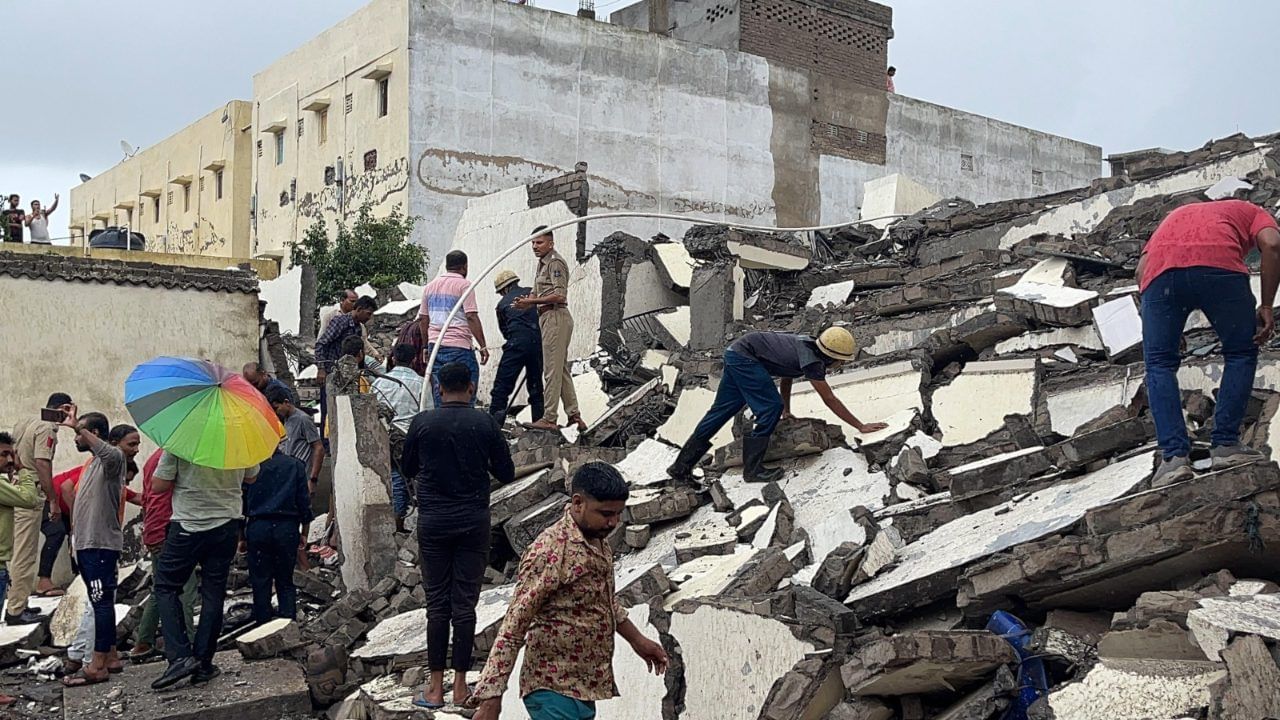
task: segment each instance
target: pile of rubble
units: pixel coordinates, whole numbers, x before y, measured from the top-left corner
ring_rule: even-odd
[[[977,206],[959,199],[940,202],[896,223],[794,237],[697,226],[679,242],[615,234],[595,248],[603,289],[597,354],[578,363],[576,382],[590,426],[584,433],[511,430],[518,479],[492,495],[494,543],[474,640],[479,658],[489,650],[510,598],[520,552],[563,511],[573,470],[591,459],[614,463],[632,486],[624,526],[613,535],[619,596],[638,627],[661,640],[674,662],[664,678],[655,678],[623,648],[614,659],[621,697],[600,704],[601,717],[701,720],[713,718],[813,719],[1168,718],[1260,718],[1280,715],[1280,493],[1280,466],[1268,463],[1209,472],[1203,448],[1193,455],[1203,472],[1192,480],[1152,491],[1154,431],[1145,399],[1134,267],[1143,242],[1166,212],[1181,204],[1234,195],[1275,210],[1280,199],[1280,140],[1233,137],[1193,152],[1131,159],[1129,173],[1068,193]],[[430,718],[410,703],[423,678],[427,631],[415,536],[392,532],[387,436],[369,395],[335,399],[333,525],[319,519],[312,539],[317,562],[338,552],[342,566],[298,572],[304,617],[255,629],[229,621],[225,663],[244,697],[203,697],[249,717]],[[732,337],[752,329],[815,332],[835,322],[849,327],[863,348],[860,358],[829,378],[833,391],[860,417],[889,427],[866,435],[836,424],[815,393],[798,384],[767,459],[787,472],[776,484],[748,484],[740,470],[743,417],[721,432],[694,483],[674,483],[664,471],[714,398],[722,349]],[[1181,377],[1193,436],[1207,441],[1222,361],[1205,318],[1192,316]],[[1269,453],[1280,446],[1280,353],[1265,347],[1245,424],[1245,442]],[[385,350],[416,311],[414,287],[383,290],[370,339]],[[677,306],[624,318],[622,293],[634,291],[643,264],[655,297],[680,299]],[[68,694],[67,717],[88,717],[134,701]],[[503,717],[525,717],[512,695]],[[139,602],[148,584],[140,581],[125,601]]]

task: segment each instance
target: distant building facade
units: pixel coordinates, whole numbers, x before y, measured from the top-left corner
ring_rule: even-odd
[[[73,245],[83,245],[94,230],[110,227],[126,227],[145,236],[148,251],[241,258],[250,257],[250,222],[252,191],[252,166],[250,161],[251,103],[234,99],[181,130],[73,188],[70,195],[69,228]]]

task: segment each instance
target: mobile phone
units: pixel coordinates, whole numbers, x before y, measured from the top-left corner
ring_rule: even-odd
[[[42,408],[40,415],[42,421],[57,423],[63,422],[66,416],[65,411],[55,408]]]

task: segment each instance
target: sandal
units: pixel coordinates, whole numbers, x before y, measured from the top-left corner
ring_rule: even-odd
[[[420,690],[416,695],[412,703],[414,706],[433,710],[440,709],[445,707],[445,703],[437,703],[430,701],[425,698],[425,692]]]
[[[52,598],[65,596],[66,592],[60,588],[53,588],[48,590],[35,593],[35,597],[42,598]]]
[[[110,678],[110,673],[104,676],[96,678],[85,673],[81,670],[72,675],[62,678],[62,684],[66,687],[80,687],[107,682]]]

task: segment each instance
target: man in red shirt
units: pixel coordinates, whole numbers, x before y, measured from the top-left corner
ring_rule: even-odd
[[[153,561],[157,559],[165,541],[166,533],[172,513],[172,491],[158,492],[153,488],[152,479],[163,451],[157,449],[147,460],[143,467],[143,530],[142,541]],[[150,655],[154,649],[159,621],[159,614],[153,585],[152,593],[148,596],[137,629],[136,641],[130,653],[130,658],[137,659]],[[182,590],[181,600],[188,633],[194,635],[193,611],[196,598],[197,575],[193,572]]]
[[[1280,231],[1270,212],[1244,200],[1231,199],[1185,205],[1169,213],[1146,243],[1137,270],[1141,293],[1146,388],[1163,460],[1152,479],[1154,488],[1193,478],[1189,457],[1190,449],[1177,375],[1180,364],[1180,342],[1188,317],[1193,310],[1202,310],[1222,342],[1224,366],[1215,413],[1211,455],[1214,469],[1265,459],[1265,455],[1239,443],[1240,427],[1253,385],[1259,346],[1269,340],[1274,330],[1273,306],[1280,278]],[[1256,247],[1261,253],[1261,307],[1256,308],[1245,258]]]

